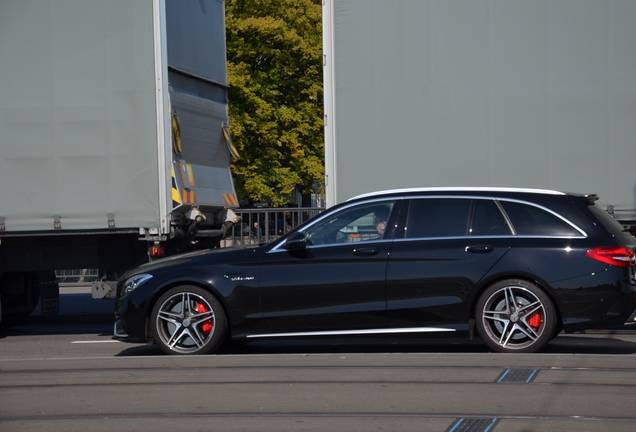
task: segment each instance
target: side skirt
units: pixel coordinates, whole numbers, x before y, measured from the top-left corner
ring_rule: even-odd
[[[457,331],[459,329],[442,327],[419,327],[417,328],[398,328],[376,329],[343,330],[331,331],[319,331],[301,332],[285,333],[257,334],[247,335],[246,338],[261,338],[284,337],[324,336],[362,335],[372,335],[417,333],[453,332]]]

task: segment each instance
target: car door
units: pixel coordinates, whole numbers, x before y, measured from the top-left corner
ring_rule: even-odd
[[[307,244],[305,248],[298,250],[286,250],[283,244],[271,250],[262,261],[260,281],[260,293],[263,316],[267,331],[275,333],[316,331],[333,332],[388,327],[385,284],[386,269],[393,231],[378,232],[374,218],[387,219],[390,212],[396,210],[395,200],[385,200],[378,202],[368,202],[345,207],[324,217],[303,231]]]
[[[403,235],[396,235],[387,269],[387,304],[392,327],[411,327],[467,323],[465,302],[469,292],[488,271],[509,249],[515,240],[509,225],[494,200],[451,197],[426,197],[410,200],[404,222]],[[461,330],[466,324],[454,327]]]

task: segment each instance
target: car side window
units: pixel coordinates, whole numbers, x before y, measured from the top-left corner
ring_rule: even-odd
[[[383,202],[367,203],[344,209],[317,223],[306,230],[306,237],[309,245],[319,245],[360,242],[383,239],[386,231],[390,214],[394,206],[394,201],[381,201]]]
[[[472,236],[488,236],[511,235],[513,234],[505,218],[496,203],[492,200],[478,199],[474,201],[474,208],[471,228],[468,233]]]
[[[470,211],[471,199],[439,198],[430,198],[428,199],[416,199],[411,201],[406,226],[406,238],[454,237],[466,236]]]
[[[517,235],[542,236],[579,236],[582,234],[569,224],[555,215],[537,207],[515,202],[507,201],[499,201],[510,220]]]

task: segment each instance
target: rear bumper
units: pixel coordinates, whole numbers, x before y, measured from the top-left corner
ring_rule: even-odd
[[[633,280],[634,273],[632,268],[623,268],[608,266],[605,270],[579,277],[560,281],[552,285],[555,299],[563,320],[563,330],[567,332],[574,332],[589,329],[601,328],[611,326],[619,326],[634,320],[636,312],[636,285]]]

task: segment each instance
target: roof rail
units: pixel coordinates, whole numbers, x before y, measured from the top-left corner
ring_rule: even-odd
[[[500,187],[426,187],[424,188],[410,188],[386,190],[362,194],[348,199],[345,201],[387,194],[409,193],[426,192],[459,192],[463,191],[470,192],[506,192],[529,193],[556,195],[566,195],[566,193],[560,191],[541,189],[522,188]]]

